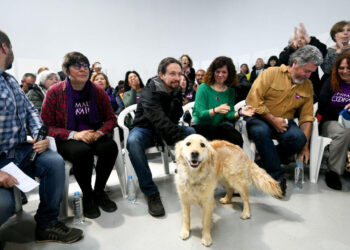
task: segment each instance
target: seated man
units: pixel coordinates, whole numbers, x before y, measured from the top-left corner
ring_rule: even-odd
[[[311,81],[307,79],[317,68],[322,62],[322,55],[316,47],[310,45],[306,45],[295,52],[290,56],[289,66],[272,67],[267,69],[257,78],[250,91],[246,99],[246,103],[256,109],[256,116],[246,118],[247,124],[248,135],[255,143],[262,160],[263,167],[274,179],[279,181],[284,195],[285,195],[286,183],[281,163],[285,163],[289,156],[299,153],[306,164],[309,159],[309,141],[312,130],[313,114],[313,90]],[[298,113],[299,124],[299,128],[293,120]],[[277,139],[279,143],[277,147],[275,147],[272,139]]]
[[[182,106],[182,95],[179,86],[181,71],[181,63],[173,58],[165,58],[160,63],[158,69],[158,76],[154,78],[143,88],[141,97],[138,103],[135,118],[133,124],[133,129],[131,130],[127,140],[127,147],[129,155],[139,181],[140,187],[143,193],[147,196],[149,212],[152,216],[161,216],[165,214],[164,208],[162,204],[157,186],[152,180],[152,176],[145,153],[146,149],[153,146],[155,141],[160,141],[164,139],[168,145],[173,145],[178,141],[183,139],[190,134],[195,133],[194,129],[190,127],[183,127],[177,125],[183,113]]]
[[[15,203],[13,189],[14,184],[18,184],[18,181],[12,176],[2,171],[1,169],[9,163],[13,162],[26,173],[41,178],[39,190],[40,202],[35,218],[37,224],[35,236],[37,241],[53,241],[65,243],[71,243],[80,240],[83,236],[82,230],[73,228],[69,228],[57,220],[65,179],[65,164],[61,156],[52,150],[48,149],[49,143],[48,139],[37,142],[35,141],[42,123],[39,114],[33,105],[28,99],[13,76],[4,71],[10,69],[14,58],[11,44],[7,35],[0,30],[0,91],[1,95],[0,102],[0,226],[14,213]],[[27,125],[34,139],[31,143],[26,141],[26,131]],[[29,160],[29,156],[33,150],[37,152],[38,156],[32,165]]]

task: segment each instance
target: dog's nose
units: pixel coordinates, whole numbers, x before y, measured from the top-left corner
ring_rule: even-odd
[[[193,151],[192,153],[191,151],[191,156],[193,159],[197,159],[199,155],[199,152],[197,151]]]

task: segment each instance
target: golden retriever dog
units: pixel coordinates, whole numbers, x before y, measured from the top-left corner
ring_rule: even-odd
[[[213,209],[217,206],[213,195],[218,182],[226,188],[226,196],[220,199],[220,202],[224,204],[231,203],[232,197],[234,190],[238,191],[243,201],[243,211],[241,215],[241,219],[247,219],[251,217],[249,202],[249,187],[251,183],[262,191],[276,197],[282,197],[282,192],[278,182],[268,175],[265,170],[261,168],[251,161],[245,153],[240,147],[223,140],[215,140],[209,143],[202,135],[194,134],[187,137],[182,141],[178,142],[175,147],[175,154],[177,166],[177,173],[175,176],[175,184],[180,198],[182,210],[182,226],[180,236],[183,240],[188,238],[190,233],[190,206],[193,204],[199,204],[203,210],[203,221],[202,238],[201,243],[206,246],[211,245],[212,241],[210,231]]]

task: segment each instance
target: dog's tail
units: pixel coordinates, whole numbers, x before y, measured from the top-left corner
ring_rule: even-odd
[[[251,164],[251,175],[253,184],[259,189],[265,193],[266,193],[278,198],[283,198],[282,192],[279,183],[275,180],[263,169],[253,162]]]

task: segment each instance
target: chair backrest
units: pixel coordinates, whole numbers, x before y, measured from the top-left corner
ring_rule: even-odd
[[[184,113],[189,112],[192,118],[191,117],[191,122],[192,124],[194,120],[193,119],[192,112],[193,114],[193,109],[195,102],[193,101],[194,102],[190,102],[185,105],[181,108],[183,108],[184,115],[186,114]],[[182,116],[179,122],[180,125],[185,125],[184,117],[185,116]]]
[[[122,127],[124,138],[124,145],[126,149],[126,145],[129,132],[129,128],[127,124],[126,123],[126,119],[127,121],[128,117],[131,117],[132,121],[134,119],[137,106],[137,104],[134,104],[126,108],[119,114],[118,119],[118,125],[121,129]]]
[[[235,105],[234,107],[236,111],[238,111],[238,109],[243,108],[246,104],[245,100],[240,101],[239,103],[235,104]]]
[[[194,102],[190,102],[183,106],[183,112],[189,111],[192,116],[193,109],[195,102],[193,101]]]

